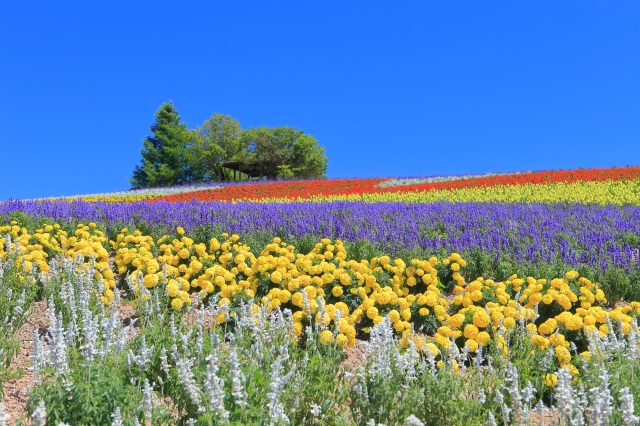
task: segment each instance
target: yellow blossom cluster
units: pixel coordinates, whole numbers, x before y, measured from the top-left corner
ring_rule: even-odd
[[[577,271],[568,271],[564,277],[550,280],[530,278],[520,278],[514,275],[504,282],[498,282],[480,277],[467,284],[453,287],[454,297],[444,325],[440,326],[434,338],[443,348],[455,341],[462,347],[466,345],[472,353],[481,345],[486,346],[494,334],[495,343],[504,353],[508,352],[506,337],[510,331],[519,325],[523,326],[531,337],[532,343],[541,351],[553,346],[557,362],[577,372],[575,366],[569,365],[572,359],[569,349],[572,342],[580,350],[586,349],[588,335],[595,332],[602,337],[609,332],[611,324],[619,324],[623,333],[628,336],[634,323],[634,318],[640,315],[640,303],[636,302],[609,311],[605,309],[606,298],[603,291],[594,283],[584,277],[580,277]],[[583,355],[588,358],[589,353],[585,351]]]
[[[11,242],[9,250],[17,252],[16,265],[25,274],[29,274],[34,266],[41,272],[48,273],[50,268],[48,260],[58,254],[74,259],[79,255],[84,256],[84,266],[85,270],[91,265],[96,269],[95,278],[104,281],[102,300],[108,306],[114,296],[115,278],[113,270],[109,266],[109,253],[107,249],[107,236],[97,228],[96,224],[92,222],[88,224],[78,224],[73,233],[69,233],[61,228],[59,224],[46,224],[36,229],[32,234],[24,227],[19,226],[16,221],[11,221],[10,225],[0,226],[0,257],[3,261],[7,259],[6,235],[10,236]]]
[[[270,309],[279,307],[292,309],[295,335],[302,335],[304,327],[310,320],[327,329],[320,335],[323,342],[336,341],[350,346],[358,333],[365,333],[387,315],[404,345],[411,339],[421,349],[428,348],[435,356],[454,342],[474,353],[480,346],[495,344],[504,352],[508,352],[508,333],[521,324],[530,333],[532,343],[542,351],[553,345],[559,364],[567,366],[572,359],[567,347],[573,342],[580,348],[586,348],[586,333],[597,332],[603,336],[611,323],[620,323],[627,334],[636,315],[640,314],[640,304],[635,303],[608,312],[604,307],[607,298],[599,287],[575,271],[569,271],[565,277],[549,280],[512,276],[502,283],[480,277],[466,284],[462,274],[467,262],[456,252],[441,261],[434,257],[425,260],[413,259],[407,264],[402,260],[381,256],[366,260],[348,260],[346,249],[340,240],[323,239],[307,254],[297,253],[295,248],[276,238],[256,256],[236,235],[223,234],[223,240],[212,239],[208,246],[196,243],[178,227],[175,237],[165,236],[154,242],[151,237],[124,229],[112,244],[116,252],[116,264],[120,273],[136,274],[148,289],[163,283],[173,308],[181,309],[194,293],[202,298],[214,293],[220,296],[219,305],[232,305],[236,297],[256,299]],[[454,283],[451,305],[442,294],[437,265],[444,265]],[[416,335],[422,329],[433,336]],[[217,321],[224,322],[227,318],[222,314]]]
[[[93,202],[121,203],[132,203],[141,201],[145,201],[154,199],[159,197],[156,195],[150,195],[146,194],[144,195],[120,195],[116,196],[112,195],[88,196],[72,197],[66,197],[51,199],[46,199],[49,201],[53,200],[58,201],[72,202],[76,201]]]
[[[427,191],[405,191],[340,195],[321,195],[293,200],[285,198],[264,198],[258,201],[262,203],[280,202],[284,203],[299,202],[310,202],[360,201],[369,203],[388,202],[421,203],[431,203],[444,201],[457,203],[466,202],[539,203],[552,203],[565,202],[585,204],[616,205],[640,205],[640,180],[621,180],[619,181],[585,181],[570,183],[562,182],[556,183],[513,185],[435,190]],[[236,202],[245,202],[245,200],[236,200]]]
[[[301,335],[305,324],[310,318],[322,327],[332,327],[338,332],[330,338],[326,332],[322,341],[336,339],[340,344],[355,344],[356,325],[365,331],[388,315],[396,331],[407,337],[415,324],[433,323],[444,318],[448,303],[440,295],[435,256],[427,260],[413,259],[408,266],[402,259],[390,259],[387,255],[363,261],[347,260],[347,253],[341,240],[322,239],[308,254],[296,253],[295,248],[276,238],[256,257],[237,235],[222,234],[224,240],[211,239],[208,247],[185,236],[183,228],[178,228],[176,238],[165,236],[154,242],[150,237],[124,229],[111,244],[116,252],[115,262],[120,274],[128,273],[150,290],[163,282],[172,307],[179,309],[190,302],[190,294],[197,293],[201,299],[212,293],[220,294],[219,305],[232,304],[236,296],[257,299],[271,310],[279,306],[292,309],[295,335]]]
[[[254,300],[268,309],[286,308],[292,311],[294,335],[302,337],[305,326],[315,322],[321,329],[320,341],[354,345],[356,336],[364,334],[387,317],[404,345],[412,343],[436,356],[453,344],[475,353],[479,347],[493,345],[508,354],[509,334],[518,326],[527,331],[533,345],[541,350],[553,349],[558,363],[576,371],[569,348],[572,343],[588,358],[587,339],[589,332],[603,336],[614,326],[626,335],[631,332],[640,313],[640,303],[636,302],[611,310],[605,308],[606,296],[599,286],[572,270],[563,277],[549,280],[514,276],[499,282],[481,277],[466,283],[464,276],[465,260],[456,252],[446,258],[412,259],[408,261],[382,256],[359,260],[350,259],[341,240],[322,239],[307,253],[298,253],[295,247],[276,237],[258,253],[242,242],[238,235],[222,233],[222,239],[212,238],[207,244],[194,241],[179,226],[175,233],[156,239],[136,230],[123,229],[110,244],[115,254],[115,268],[121,279],[128,274],[134,284],[132,294],[140,297],[142,288],[161,292],[168,297],[168,306],[179,311],[196,298],[202,300],[213,295],[218,296],[218,306],[229,306],[230,312],[219,314],[218,323],[227,321],[238,301]],[[95,258],[96,278],[105,281],[104,303],[109,304],[115,283],[114,271],[109,268],[106,236],[93,223],[79,224],[71,235],[56,225],[43,225],[32,234],[14,222],[0,229],[1,234],[9,234],[26,272],[35,265],[41,271],[48,271],[47,259],[58,253],[70,258],[80,254]],[[444,276],[453,280],[453,294],[442,295]],[[4,239],[0,239],[0,256],[6,258]]]

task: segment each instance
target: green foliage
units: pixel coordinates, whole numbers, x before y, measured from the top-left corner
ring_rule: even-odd
[[[307,135],[302,131],[286,126],[272,128],[262,127],[244,131],[241,136],[241,145],[245,151],[243,156],[246,161],[257,165],[261,175],[271,179],[282,178],[315,178],[322,177],[326,171],[327,159],[324,155],[324,148],[320,147],[313,136]]]
[[[188,147],[189,163],[193,171],[195,181],[220,181],[227,180],[230,171],[222,166],[222,162],[236,160],[241,154],[241,146],[239,140],[241,129],[239,122],[229,115],[215,113],[193,132],[195,136]]]
[[[231,116],[219,113],[215,113],[200,126],[190,131],[181,120],[173,104],[169,102],[162,105],[156,113],[156,122],[150,127],[153,135],[144,138],[141,164],[137,165],[130,180],[133,188],[166,186],[197,182],[224,181],[229,180],[234,176],[232,170],[224,167],[223,163],[230,161],[240,161],[246,164],[245,173],[252,170],[254,174],[271,179],[316,178],[323,177],[327,168],[327,159],[321,146],[314,137],[292,127],[284,126],[270,128],[264,127],[242,130],[239,122]]]
[[[625,298],[631,291],[632,287],[630,278],[623,269],[616,267],[609,267],[607,270],[601,283],[601,288],[607,296],[608,303],[612,306],[619,301]]]
[[[45,403],[47,414],[47,424],[59,424],[63,422],[70,424],[86,424],[90,418],[91,424],[102,425],[110,425],[112,420],[111,416],[118,407],[124,418],[136,417],[143,420],[142,413],[138,413],[140,390],[128,381],[122,370],[114,372],[114,366],[106,363],[92,363],[87,367],[74,369],[70,377],[54,376],[49,378],[32,390],[27,405],[28,412],[33,412],[41,400]],[[166,414],[156,413],[155,418],[156,424],[168,424]]]
[[[29,314],[31,306],[37,295],[37,286],[33,285],[34,281],[33,276],[26,274],[24,270],[24,263],[17,262],[18,252],[9,252],[4,260],[0,255],[0,287],[2,291],[0,295],[0,341],[0,401],[4,396],[3,383],[9,379],[16,379],[21,376],[23,372],[11,366],[11,362],[18,354],[20,350],[20,343],[15,333],[25,324]]]
[[[181,121],[177,111],[171,102],[162,105],[156,113],[156,122],[151,126],[152,136],[147,136],[143,142],[144,147],[141,151],[142,157],[142,163],[135,167],[131,180],[132,188],[167,186],[186,183],[194,181],[194,173],[189,164],[187,146],[193,135]]]
[[[280,165],[282,166],[277,166],[278,171],[277,176],[278,179],[291,179],[295,178],[295,170],[291,169],[292,168],[288,165]]]
[[[292,152],[292,167],[295,172],[295,177],[304,179],[321,177],[325,175],[327,168],[327,159],[324,148],[319,145],[317,141],[313,136],[304,134],[297,138],[293,145]]]

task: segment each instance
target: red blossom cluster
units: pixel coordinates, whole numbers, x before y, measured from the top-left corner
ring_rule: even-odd
[[[306,198],[316,195],[327,195],[361,194],[375,192],[375,186],[386,179],[340,179],[338,180],[317,180],[286,182],[275,182],[254,184],[232,185],[215,189],[170,195],[159,198],[153,201],[161,200],[173,202],[179,202],[196,200],[201,201],[238,201],[242,200],[253,201],[276,198],[291,199]]]
[[[508,185],[544,184],[561,182],[572,183],[583,181],[615,181],[640,179],[640,166],[619,168],[600,168],[534,172],[466,178],[437,182],[385,187],[381,188],[375,186],[388,179],[351,179],[319,180],[288,182],[276,182],[255,184],[235,185],[214,189],[169,195],[154,200],[161,200],[173,202],[179,202],[196,200],[203,201],[257,201],[267,199],[303,199],[320,196],[350,195],[372,193],[417,192],[440,190],[452,190],[464,188],[485,187]]]
[[[448,181],[407,185],[399,187],[376,188],[376,192],[418,192],[436,190],[450,190],[466,188],[502,186],[513,186],[531,184],[546,184],[563,182],[570,183],[589,181],[608,181],[633,180],[640,179],[640,166],[619,168],[599,168],[533,172],[496,175],[482,177],[464,178]]]

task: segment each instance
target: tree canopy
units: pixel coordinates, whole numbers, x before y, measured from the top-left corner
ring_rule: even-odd
[[[172,103],[168,102],[162,105],[156,113],[155,123],[151,126],[152,136],[148,136],[143,140],[142,159],[141,164],[135,167],[131,181],[133,188],[165,186],[186,183],[191,180],[185,147],[190,135],[185,124],[180,123],[181,119]]]
[[[177,111],[170,101],[160,107],[156,113],[156,121],[151,127],[152,136],[148,136],[143,140],[142,162],[134,168],[131,184],[135,188],[165,186],[195,182],[204,182],[230,180],[233,171],[223,166],[225,162],[234,161],[251,166],[251,170],[268,179],[289,178],[323,178],[327,169],[327,158],[316,138],[290,126],[264,127],[242,130],[239,122],[231,116],[219,113],[215,113],[201,125],[191,131],[182,123]]]
[[[194,175],[198,181],[212,181],[224,179],[225,173],[221,164],[226,161],[237,160],[242,155],[239,139],[242,131],[239,122],[229,115],[215,113],[193,132],[193,137],[188,147],[190,165],[194,171]]]

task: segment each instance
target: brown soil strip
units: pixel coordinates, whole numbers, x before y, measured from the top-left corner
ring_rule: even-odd
[[[20,342],[20,351],[15,359],[11,362],[11,368],[21,370],[25,373],[17,380],[8,380],[4,385],[5,397],[3,401],[8,418],[7,425],[12,426],[16,424],[17,419],[23,416],[27,417],[26,407],[26,403],[28,399],[27,395],[30,388],[34,383],[34,376],[29,370],[31,350],[33,346],[34,333],[37,329],[40,333],[46,332],[49,321],[46,301],[42,300],[34,303],[29,316],[25,324],[16,334]]]

